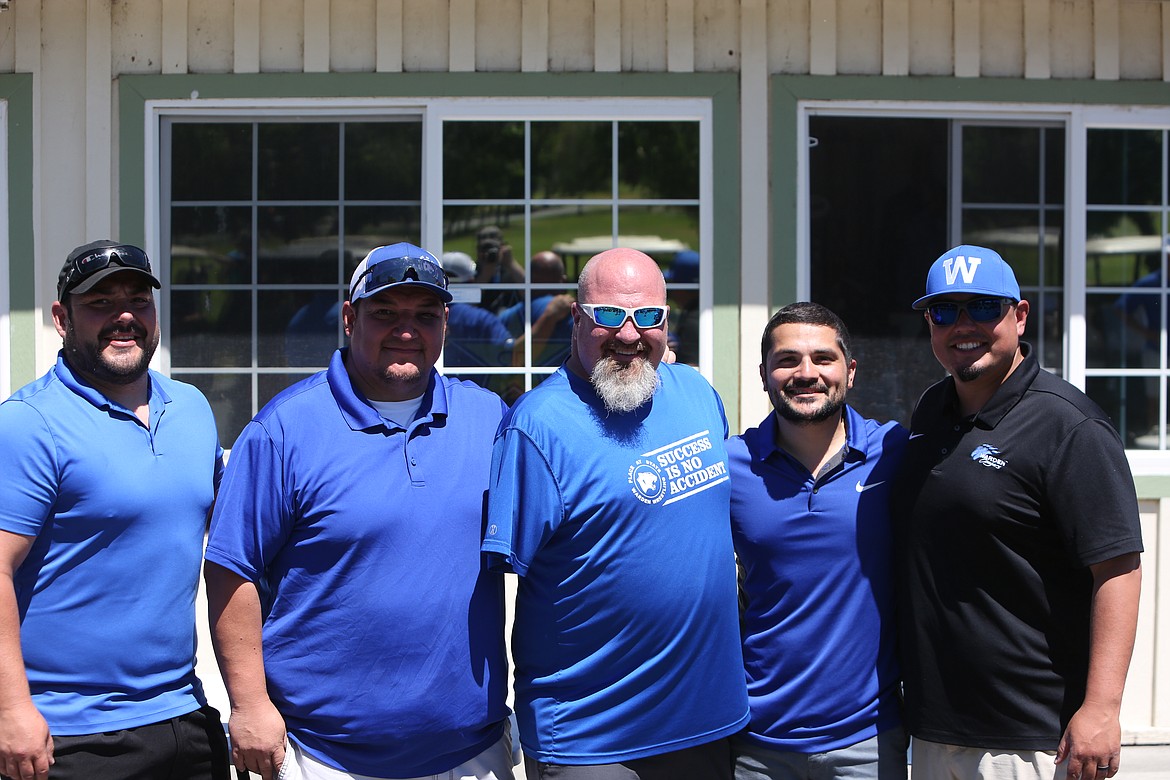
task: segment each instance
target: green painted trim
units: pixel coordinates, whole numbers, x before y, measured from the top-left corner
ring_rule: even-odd
[[[119,152],[119,235],[123,241],[142,240],[145,210],[145,103],[149,100],[256,98],[367,97],[507,97],[511,98],[580,97],[706,97],[712,99],[713,169],[713,265],[719,269],[714,281],[714,382],[725,402],[728,419],[738,419],[739,358],[738,338],[740,259],[740,214],[739,81],[736,73],[587,73],[390,73],[150,75],[125,75],[118,78]]]
[[[36,324],[35,319],[36,294],[35,285],[35,247],[33,227],[33,76],[29,74],[0,74],[0,100],[7,101],[9,262],[9,312],[10,326],[6,351],[11,373],[12,390],[33,380],[36,376],[35,353]]]
[[[1170,475],[1148,475],[1144,476],[1136,476],[1134,480],[1138,499],[1158,499],[1170,496]]]

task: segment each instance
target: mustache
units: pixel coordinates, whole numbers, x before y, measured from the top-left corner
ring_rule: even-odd
[[[789,382],[784,386],[783,391],[787,393],[796,390],[811,390],[823,393],[827,393],[829,388],[823,383],[815,380],[809,381],[794,381]]]
[[[137,325],[132,324],[130,325],[118,325],[103,329],[99,334],[99,338],[110,339],[131,335],[138,339],[144,339],[146,336],[146,330]]]

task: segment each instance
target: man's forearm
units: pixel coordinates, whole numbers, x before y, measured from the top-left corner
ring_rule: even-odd
[[[208,562],[205,566],[209,618],[214,649],[220,669],[233,709],[268,700],[262,650],[262,621],[259,595],[255,584],[216,564]]]
[[[1124,685],[1130,662],[1135,638],[1141,582],[1140,557],[1136,552],[1109,560],[1091,567],[1094,580],[1090,627],[1090,652],[1085,701],[1119,709]]]

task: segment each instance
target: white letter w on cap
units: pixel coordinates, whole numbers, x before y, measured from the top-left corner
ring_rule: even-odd
[[[962,274],[964,284],[969,285],[973,283],[975,273],[981,262],[981,258],[969,258],[960,255],[954,258],[947,258],[944,263],[946,282],[948,286],[953,285],[959,273]]]

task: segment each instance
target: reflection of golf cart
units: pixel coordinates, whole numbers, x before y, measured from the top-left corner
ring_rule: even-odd
[[[684,243],[674,239],[664,239],[655,235],[619,235],[615,238],[611,235],[576,237],[571,241],[554,244],[552,250],[560,255],[565,260],[567,274],[573,279],[577,278],[584,261],[601,252],[616,247],[626,247],[638,250],[654,258],[662,266],[668,265],[667,261],[677,253],[690,248]]]

